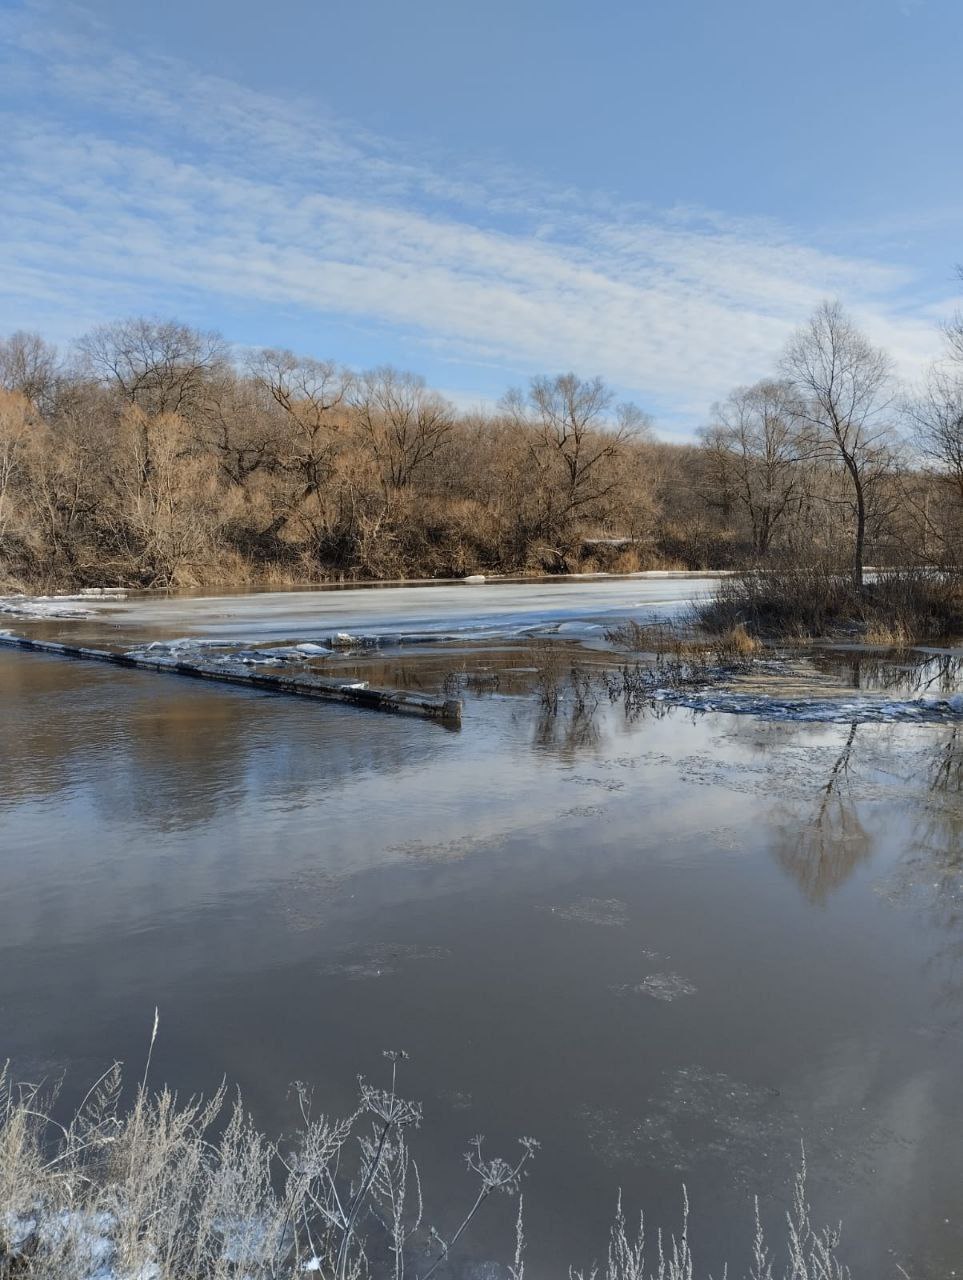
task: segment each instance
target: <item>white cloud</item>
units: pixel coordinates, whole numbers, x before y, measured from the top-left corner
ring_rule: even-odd
[[[575,197],[501,171],[480,176],[395,153],[385,142],[322,116],[315,105],[280,101],[167,60],[141,61],[115,50],[90,26],[60,32],[34,10],[5,28],[13,54],[8,83],[32,103],[43,89],[52,108],[12,112],[0,123],[6,143],[0,162],[0,328],[31,322],[62,330],[133,310],[160,310],[172,300],[193,299],[195,312],[214,311],[218,300],[256,302],[263,310],[263,341],[270,342],[272,307],[339,315],[390,327],[459,363],[504,369],[506,383],[527,370],[570,368],[601,374],[641,402],[696,421],[712,398],[767,371],[789,331],[826,294],[840,294],[877,340],[886,341],[907,376],[915,373],[937,346],[930,312],[906,313],[895,304],[911,278],[896,266],[827,253],[765,223],[677,209],[659,217],[593,197],[580,207]]]

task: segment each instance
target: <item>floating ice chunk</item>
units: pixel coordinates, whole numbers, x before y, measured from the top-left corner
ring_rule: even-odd
[[[330,649],[329,647],[309,642],[298,643],[294,648],[301,654],[312,656],[317,655],[322,656],[330,654]]]
[[[0,597],[0,612],[27,618],[83,619],[91,616],[90,611],[79,604],[63,597],[31,597],[19,596]]]
[[[464,583],[475,584],[486,583],[486,576],[483,574],[473,574],[471,575],[466,575],[463,579]]]

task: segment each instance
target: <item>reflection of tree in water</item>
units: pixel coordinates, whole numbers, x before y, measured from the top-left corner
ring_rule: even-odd
[[[624,725],[630,726],[645,718],[662,719],[676,710],[671,704],[652,699],[651,684],[634,678],[630,668],[623,668],[616,674],[604,668],[573,665],[566,671],[561,657],[556,653],[543,656],[533,683],[538,707],[533,738],[534,749],[571,760],[581,752],[596,749],[601,743],[603,718],[602,703],[621,708]]]
[[[926,785],[914,834],[914,842],[901,862],[890,896],[897,900],[923,899],[931,909],[935,922],[950,933],[952,949],[942,957],[954,970],[963,960],[963,849],[963,730],[955,725],[932,753],[924,776]],[[953,988],[959,987],[958,980],[952,980]]]
[[[838,674],[844,674],[849,687],[862,691],[875,691],[910,696],[929,693],[947,696],[960,690],[963,685],[963,658],[951,653],[924,653],[913,651],[896,656],[859,653],[843,657],[832,653],[818,655],[816,660],[818,665]]]
[[[537,751],[556,755],[563,760],[571,760],[580,753],[597,747],[601,737],[598,713],[599,695],[597,683],[593,675],[573,665],[566,677],[548,665],[542,665],[537,678],[538,708],[532,744]]]
[[[850,765],[858,727],[854,721],[822,787],[818,806],[812,817],[799,829],[785,832],[785,842],[776,847],[775,856],[780,865],[794,878],[810,902],[821,904],[848,879],[857,865],[869,857],[872,846],[871,838],[859,818],[853,793]]]
[[[959,726],[955,726],[950,732],[943,744],[938,748],[931,763],[929,778],[930,792],[963,794],[963,740],[961,740]],[[960,810],[954,806],[953,813],[958,816]]]

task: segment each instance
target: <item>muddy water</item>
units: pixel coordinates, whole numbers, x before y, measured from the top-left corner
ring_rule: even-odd
[[[677,1225],[682,1181],[688,1186],[696,1251],[707,1267],[744,1259],[755,1192],[768,1221],[779,1222],[801,1139],[805,1139],[816,1215],[844,1219],[844,1252],[861,1276],[945,1277],[963,1261],[963,1111],[959,1101],[963,1062],[963,737],[954,724],[812,724],[661,708],[628,719],[619,705],[546,707],[530,672],[546,653],[514,638],[470,652],[451,647],[338,661],[426,688],[456,679],[466,701],[464,731],[170,679],[0,650],[0,1051],[27,1077],[68,1069],[79,1087],[115,1056],[141,1063],[155,1004],[162,1024],[152,1070],[184,1090],[212,1088],[227,1072],[268,1127],[290,1123],[286,1084],[305,1079],[331,1108],[349,1104],[356,1072],[378,1073],[382,1047],[408,1049],[408,1091],[425,1102],[426,1124],[418,1138],[429,1203],[444,1221],[471,1191],[458,1157],[472,1134],[484,1131],[494,1152],[531,1133],[544,1143],[525,1196],[532,1275],[545,1276],[601,1255],[617,1189],[654,1224]],[[494,1205],[462,1257],[474,1263],[510,1254],[508,1204]]]

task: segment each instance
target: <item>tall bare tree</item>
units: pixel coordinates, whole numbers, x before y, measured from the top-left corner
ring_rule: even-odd
[[[527,395],[513,389],[501,403],[514,422],[529,433],[529,455],[540,493],[539,533],[555,544],[554,550],[563,568],[576,548],[572,542],[578,519],[591,515],[622,481],[616,464],[630,442],[646,434],[650,427],[646,416],[634,403],[614,404],[614,394],[599,377],[585,381],[571,373],[550,377],[537,377],[531,380]]]
[[[914,438],[921,454],[955,490],[959,501],[963,504],[963,361],[959,372],[946,368],[934,368],[931,372],[923,395],[911,405],[909,410],[914,429]]]
[[[427,389],[421,377],[385,366],[364,374],[355,385],[352,400],[362,430],[382,472],[386,487],[397,489],[408,487],[417,473],[436,456],[451,433],[455,416],[453,406],[439,395]]]
[[[926,468],[927,478],[939,481],[936,493],[932,484],[916,482],[910,498],[912,508],[921,519],[924,527],[924,541],[935,538],[941,555],[958,563],[963,522],[963,315],[958,315],[944,327],[945,351],[929,370],[922,393],[907,402],[906,409],[916,449]]]
[[[721,501],[738,503],[748,519],[754,555],[765,558],[780,525],[799,496],[803,480],[800,465],[810,451],[800,397],[788,381],[765,380],[748,387],[737,388],[724,401],[713,406],[713,423],[701,433],[710,466],[710,480]]]
[[[97,379],[115,388],[124,399],[149,414],[176,413],[186,417],[202,405],[210,378],[224,369],[230,350],[219,333],[198,331],[176,321],[136,317],[96,328],[80,339],[77,345],[85,367]]]
[[[59,374],[57,349],[38,334],[21,331],[17,331],[4,339],[0,339],[0,388],[23,396],[42,411],[48,410],[51,406]]]
[[[11,391],[0,391],[0,547],[14,513],[15,496],[21,476],[23,456],[29,440],[35,414],[30,402],[22,393]]]
[[[865,548],[870,486],[887,468],[890,458],[891,427],[886,414],[893,401],[892,364],[886,353],[869,342],[835,300],[819,304],[808,323],[799,329],[788,343],[783,360],[783,370],[801,397],[803,420],[810,426],[818,450],[828,459],[837,458],[850,480],[854,520],[852,559],[853,582],[860,593],[863,588]]]
[[[275,536],[295,514],[303,519],[308,503],[319,498],[331,473],[340,435],[344,430],[347,414],[347,397],[352,381],[351,376],[333,363],[298,356],[286,349],[264,349],[250,361],[250,370],[256,384],[265,391],[283,411],[288,427],[279,446],[275,465],[291,479],[293,486],[265,534]],[[318,528],[318,521],[311,521],[312,532]]]

